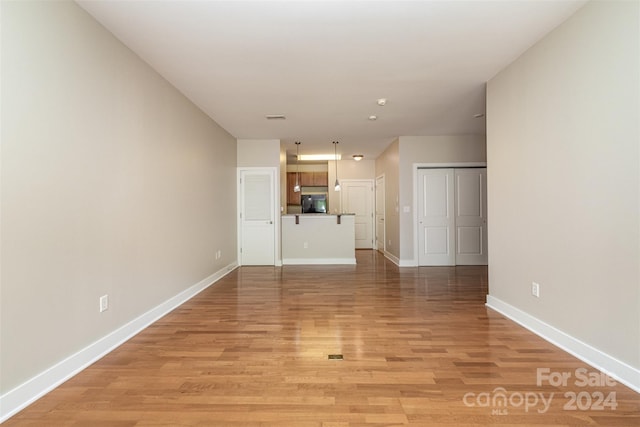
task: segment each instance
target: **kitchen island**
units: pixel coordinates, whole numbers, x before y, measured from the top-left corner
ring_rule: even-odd
[[[356,264],[355,253],[355,214],[287,214],[281,216],[282,246],[282,261],[284,265],[301,264]]]

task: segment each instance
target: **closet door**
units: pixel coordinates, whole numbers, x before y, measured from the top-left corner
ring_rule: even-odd
[[[433,266],[456,265],[455,247],[454,173],[454,169],[418,169],[418,192],[419,266]]]
[[[455,222],[456,248],[455,261],[456,265],[487,265],[488,261],[487,252],[487,223],[486,168],[472,168],[468,169],[455,169]]]

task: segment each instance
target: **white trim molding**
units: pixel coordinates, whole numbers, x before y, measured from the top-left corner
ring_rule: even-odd
[[[631,366],[556,328],[505,302],[488,294],[486,306],[498,312],[529,330],[547,341],[581,360],[637,392],[640,393],[640,370]]]
[[[22,384],[9,391],[0,397],[0,424],[41,397],[103,357],[165,315],[213,284],[238,267],[238,263],[234,262],[136,318],[81,350],[54,365]]]
[[[384,252],[384,256],[396,265],[400,267],[400,259],[391,253],[385,250]]]
[[[316,258],[318,259],[310,258],[286,258],[281,261],[283,265],[356,265],[356,258]]]

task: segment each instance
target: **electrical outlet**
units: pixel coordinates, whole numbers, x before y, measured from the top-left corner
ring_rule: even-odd
[[[308,242],[304,242],[303,244],[303,248],[306,249],[308,248]]]
[[[215,259],[217,260],[221,258],[221,250],[217,250],[215,255]]]
[[[531,294],[536,297],[539,297],[540,295],[540,286],[538,283],[534,282],[532,282],[531,289]]]
[[[100,297],[99,302],[99,308],[100,312],[104,312],[104,311],[108,310],[108,304],[109,306],[108,299],[108,295],[104,295]]]

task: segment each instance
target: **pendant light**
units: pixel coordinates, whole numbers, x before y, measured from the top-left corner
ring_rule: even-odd
[[[298,141],[295,141],[296,149],[296,181],[295,185],[293,189],[294,192],[300,192],[299,177],[299,145],[302,144]]]
[[[333,141],[334,147],[334,157],[335,165],[336,177],[334,189],[337,192],[341,190],[341,187],[338,178],[338,173],[337,154],[337,147],[338,141]]]

